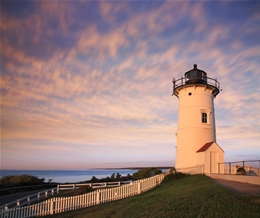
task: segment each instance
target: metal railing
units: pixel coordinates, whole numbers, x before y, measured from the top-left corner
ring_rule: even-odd
[[[233,174],[240,175],[245,175],[256,176],[260,176],[260,160],[248,160],[246,161],[240,161],[230,162],[218,163],[218,174],[222,174],[235,175]]]
[[[197,76],[190,79],[186,77],[182,77],[179,79],[175,80],[175,79],[171,82],[173,82],[173,96],[176,89],[185,85],[194,84],[197,84],[196,82],[194,83],[193,83],[191,81],[199,81],[198,84],[206,84],[204,85],[209,85],[215,87],[218,91],[220,88],[220,83],[215,79],[208,77],[201,77]],[[219,91],[215,94],[217,95]]]

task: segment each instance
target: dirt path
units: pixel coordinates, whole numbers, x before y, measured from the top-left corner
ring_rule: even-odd
[[[233,192],[238,194],[253,195],[260,196],[260,185],[256,185],[247,183],[243,183],[239,182],[226,180],[220,179],[214,179],[212,178],[216,183],[228,189]]]

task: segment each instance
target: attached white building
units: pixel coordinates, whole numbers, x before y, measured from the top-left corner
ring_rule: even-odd
[[[176,157],[175,168],[183,168],[194,167],[200,165],[204,165],[204,173],[217,173],[224,170],[224,166],[220,163],[224,163],[224,152],[216,142],[215,116],[214,107],[214,98],[219,94],[220,88],[219,82],[215,79],[207,77],[207,73],[201,70],[197,69],[197,65],[195,64],[193,69],[185,73],[184,76],[177,80],[173,79],[173,95],[179,98],[178,123],[178,128],[176,134]]]

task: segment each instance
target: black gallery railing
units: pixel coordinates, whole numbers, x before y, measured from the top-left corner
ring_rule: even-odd
[[[190,78],[186,77],[182,77],[178,79],[177,80],[173,79],[173,89],[175,89],[181,86],[189,84],[207,84],[215,87],[219,89],[220,89],[220,83],[215,79],[208,77],[202,77],[197,76]]]

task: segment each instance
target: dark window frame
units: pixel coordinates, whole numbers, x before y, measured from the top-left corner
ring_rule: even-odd
[[[208,123],[208,114],[204,112],[202,112],[202,123]]]

